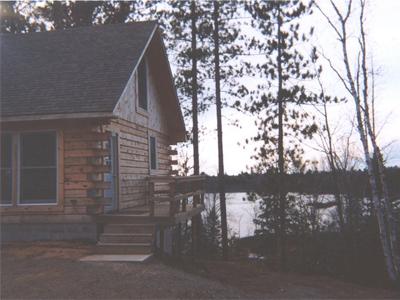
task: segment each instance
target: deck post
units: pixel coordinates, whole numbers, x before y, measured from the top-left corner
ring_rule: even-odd
[[[169,184],[169,197],[171,198],[169,210],[170,217],[174,217],[174,216],[176,212],[176,202],[174,201],[176,188],[176,180],[175,180]],[[179,202],[180,204],[180,199]]]
[[[193,259],[195,259],[198,253],[198,235],[199,237],[198,230],[198,220],[197,216],[193,216],[191,219],[192,227],[192,232],[191,230],[192,236],[192,253]]]
[[[160,227],[159,244],[159,253],[160,257],[163,257],[164,253],[164,227],[162,226]]]
[[[180,259],[181,258],[182,248],[182,240],[181,236],[182,232],[182,227],[181,222],[179,222],[176,227],[176,245],[175,252],[176,258]]]
[[[188,198],[185,198],[181,200],[182,202],[182,212],[186,212],[186,209]]]

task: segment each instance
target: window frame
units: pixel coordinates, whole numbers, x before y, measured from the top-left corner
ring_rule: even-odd
[[[136,71],[136,111],[140,114],[148,117],[150,101],[149,100],[149,75],[148,77],[149,72],[148,63],[146,57],[144,56],[140,62]],[[140,104],[140,89],[139,85],[140,81],[139,79],[140,75],[140,68],[141,64],[144,64],[145,71],[146,85],[146,109],[141,107]]]
[[[17,177],[16,202],[17,206],[57,206],[59,203],[59,155],[58,151],[59,145],[59,135],[57,130],[51,129],[46,130],[30,130],[22,131],[17,133],[17,166],[16,170],[17,174],[16,179]],[[21,160],[22,160],[21,156],[22,152],[21,141],[21,134],[28,133],[43,133],[45,132],[53,132],[55,135],[55,150],[56,154],[55,159],[55,163],[56,181],[55,179],[56,186],[55,197],[54,202],[34,203],[21,203]]]
[[[12,161],[16,161],[12,165],[12,180],[16,182],[11,183],[13,184],[12,200],[11,204],[0,204],[0,207],[12,207],[35,206],[51,206],[51,207],[60,205],[60,188],[59,184],[60,174],[60,155],[59,151],[60,141],[60,134],[58,130],[54,129],[38,129],[36,130],[24,130],[16,131],[12,130],[8,131],[2,131],[2,133],[6,133],[11,134],[12,138],[13,150],[12,157]],[[41,133],[44,132],[55,132],[56,145],[55,146],[56,156],[55,158],[56,162],[55,166],[56,170],[56,197],[55,202],[49,203],[50,202],[42,203],[20,203],[20,197],[21,193],[20,188],[21,174],[20,170],[21,162],[21,134],[26,133]],[[13,190],[15,185],[15,191]],[[15,146],[15,152],[14,149],[14,144]]]
[[[9,168],[3,168],[2,164],[1,166],[0,164],[0,170],[5,169],[11,169],[11,199],[10,203],[0,203],[0,207],[12,207],[14,204],[14,200],[15,196],[14,193],[14,189],[15,173],[16,171],[13,164],[14,156],[14,151],[13,151],[15,139],[14,137],[14,133],[10,131],[2,131],[1,134],[6,134],[10,135],[11,139],[11,164]],[[1,172],[0,174],[0,180],[1,178]]]
[[[157,172],[159,169],[158,159],[157,150],[157,137],[153,135],[149,135],[149,167],[150,173],[155,172]],[[155,168],[152,168],[152,154],[151,139],[154,138],[154,145],[155,151],[154,155],[155,159]]]

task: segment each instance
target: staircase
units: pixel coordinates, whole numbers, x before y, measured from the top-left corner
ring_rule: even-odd
[[[103,225],[103,232],[100,236],[97,244],[96,251],[97,254],[128,255],[147,255],[152,254],[154,249],[156,224],[153,218],[149,217],[147,211],[140,212],[130,211],[129,213],[101,215],[100,221]]]

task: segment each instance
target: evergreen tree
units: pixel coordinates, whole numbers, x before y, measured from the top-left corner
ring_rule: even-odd
[[[237,15],[238,9],[237,1],[213,1],[213,31],[211,44],[214,46],[214,67],[213,71],[214,75],[216,108],[217,126],[218,156],[218,174],[221,221],[222,239],[222,255],[225,260],[229,258],[228,251],[228,236],[225,189],[224,178],[225,173],[224,170],[223,137],[222,118],[222,109],[223,103],[228,104],[228,97],[223,101],[221,84],[224,84],[228,89],[226,92],[232,102],[232,98],[239,95],[237,88],[236,80],[243,75],[242,68],[237,64],[235,58],[241,54],[241,47],[237,44],[240,32],[238,24],[229,22]]]
[[[58,1],[47,1],[45,5],[36,7],[33,12],[36,18],[50,22],[55,30],[65,29],[67,28],[83,26],[89,26],[95,24],[103,24],[124,23],[129,20],[134,20],[141,16],[140,10],[136,9],[143,4],[142,1]]]
[[[0,21],[1,33],[25,33],[40,30],[43,25],[41,25],[36,22],[29,22],[28,18],[21,13],[20,10],[19,3],[16,1],[2,1],[0,4]]]
[[[279,211],[278,215],[279,229],[278,233],[281,267],[285,270],[287,257],[286,251],[287,215],[288,200],[285,185],[285,174],[291,169],[300,167],[303,150],[298,142],[305,138],[309,138],[316,132],[317,126],[313,119],[301,106],[314,102],[319,98],[308,89],[306,81],[312,80],[315,76],[315,65],[318,57],[315,48],[311,48],[308,56],[299,44],[309,41],[309,36],[314,32],[312,27],[307,35],[300,28],[299,20],[310,12],[310,7],[305,6],[302,1],[293,0],[289,1],[257,1],[246,4],[246,9],[253,18],[252,24],[258,31],[262,37],[258,39],[254,38],[248,45],[249,49],[256,50],[266,55],[263,63],[257,65],[254,70],[254,75],[262,76],[264,83],[260,84],[257,90],[252,92],[253,102],[243,105],[246,110],[258,117],[257,125],[260,132],[252,139],[260,145],[254,157],[258,163],[253,170],[261,172],[271,169],[279,175],[278,192]]]

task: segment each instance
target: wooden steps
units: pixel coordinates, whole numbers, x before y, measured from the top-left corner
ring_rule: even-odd
[[[154,246],[155,228],[156,226],[153,218],[140,214],[133,214],[131,210],[129,213],[110,214],[99,216],[98,221],[103,224],[103,232],[99,238],[96,249],[96,254],[107,254],[119,255],[142,254],[144,255],[153,253]]]
[[[154,224],[156,223],[154,218],[149,216],[143,215],[113,214],[109,214],[111,215],[103,215],[98,217],[98,219],[101,223],[108,224]]]
[[[153,234],[149,233],[105,233],[100,236],[99,242],[104,243],[152,243],[153,241]]]
[[[155,228],[153,224],[106,224],[104,227],[104,234],[120,234],[139,233],[137,234],[144,233],[154,233]]]
[[[151,254],[153,251],[153,245],[149,243],[103,243],[99,242],[97,245],[96,249],[96,253],[99,254]]]

